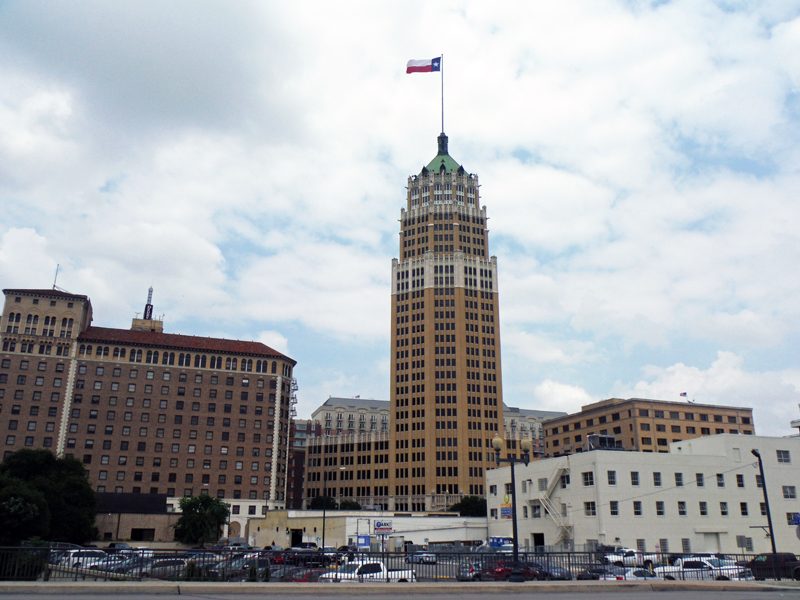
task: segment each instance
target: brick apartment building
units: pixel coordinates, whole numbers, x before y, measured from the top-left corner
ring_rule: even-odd
[[[291,374],[296,361],[260,343],[163,333],[163,322],[153,318],[149,299],[143,319],[134,319],[131,330],[92,326],[92,306],[88,297],[55,290],[6,289],[0,332],[0,424],[5,455],[21,448],[48,448],[58,455],[73,455],[82,461],[97,492],[166,494],[170,497],[207,494],[226,499],[258,501],[264,510],[285,508],[290,425],[297,385]]]

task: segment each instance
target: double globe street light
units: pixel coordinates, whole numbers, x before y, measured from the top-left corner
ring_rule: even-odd
[[[505,463],[509,463],[511,471],[511,496],[512,504],[511,511],[513,536],[512,540],[513,554],[513,569],[509,579],[510,582],[524,582],[525,580],[521,570],[521,566],[519,562],[518,539],[517,512],[515,470],[516,463],[522,463],[527,466],[530,460],[530,452],[532,448],[532,443],[530,439],[523,439],[518,442],[523,454],[521,458],[516,458],[515,456],[501,457],[501,452],[504,446],[503,439],[496,435],[492,441],[492,446],[495,451],[497,464]]]

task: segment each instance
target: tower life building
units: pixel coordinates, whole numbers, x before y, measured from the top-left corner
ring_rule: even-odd
[[[391,400],[392,422],[390,446],[394,463],[389,480],[395,510],[444,510],[464,495],[485,495],[484,469],[493,466],[490,440],[499,433],[502,437],[503,415],[497,262],[489,253],[486,209],[481,206],[478,175],[468,173],[448,154],[448,138],[443,132],[438,138],[438,155],[417,174],[408,178],[406,205],[400,215],[399,259],[392,260]]]

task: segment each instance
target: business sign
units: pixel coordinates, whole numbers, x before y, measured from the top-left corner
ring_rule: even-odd
[[[363,548],[370,549],[370,535],[358,535],[357,538],[358,543],[357,545],[359,549]]]
[[[500,510],[500,519],[511,519],[512,517],[513,503],[502,503]]]
[[[790,521],[789,522],[790,525],[800,525],[800,513],[794,513],[794,514]]]
[[[380,521],[382,520],[375,520],[374,523],[374,533],[389,533],[393,532],[392,521],[388,520]]]

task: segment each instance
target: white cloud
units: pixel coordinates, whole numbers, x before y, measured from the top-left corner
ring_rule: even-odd
[[[269,330],[271,331],[263,331],[258,335],[257,340],[275,350],[289,356],[291,355],[289,349],[288,340],[284,335],[277,331]]]
[[[508,2],[498,6],[467,0],[406,5],[312,2],[278,5],[246,3],[224,10],[212,3],[86,5],[42,11],[18,2],[4,7],[5,33],[0,43],[0,268],[6,287],[49,287],[56,262],[61,264],[60,286],[92,297],[99,324],[127,326],[150,284],[156,289],[156,311],[185,332],[209,336],[209,327],[251,339],[263,332],[294,331],[282,342],[301,354],[319,334],[363,353],[336,377],[322,356],[304,372],[316,396],[359,391],[362,370],[384,372],[389,359],[389,278],[406,178],[433,157],[439,125],[439,79],[434,75],[404,75],[404,61],[445,52],[446,123],[452,156],[481,177],[481,193],[490,210],[490,253],[499,256],[502,338],[515,371],[503,370],[506,389],[528,389],[570,377],[573,388],[603,395],[610,374],[639,366],[640,348],[657,348],[666,364],[677,363],[694,344],[734,349],[739,355],[777,361],[769,389],[776,404],[794,402],[785,390],[800,330],[797,178],[800,20],[793,5],[721,5],[683,0],[660,4],[587,0],[565,3]],[[383,356],[372,350],[383,339]]]
[[[583,388],[554,381],[547,379],[536,385],[533,391],[533,397],[536,402],[532,407],[524,406],[524,408],[534,408],[552,411],[561,411],[569,413],[579,412],[581,407],[594,402],[598,400],[587,393]]]

